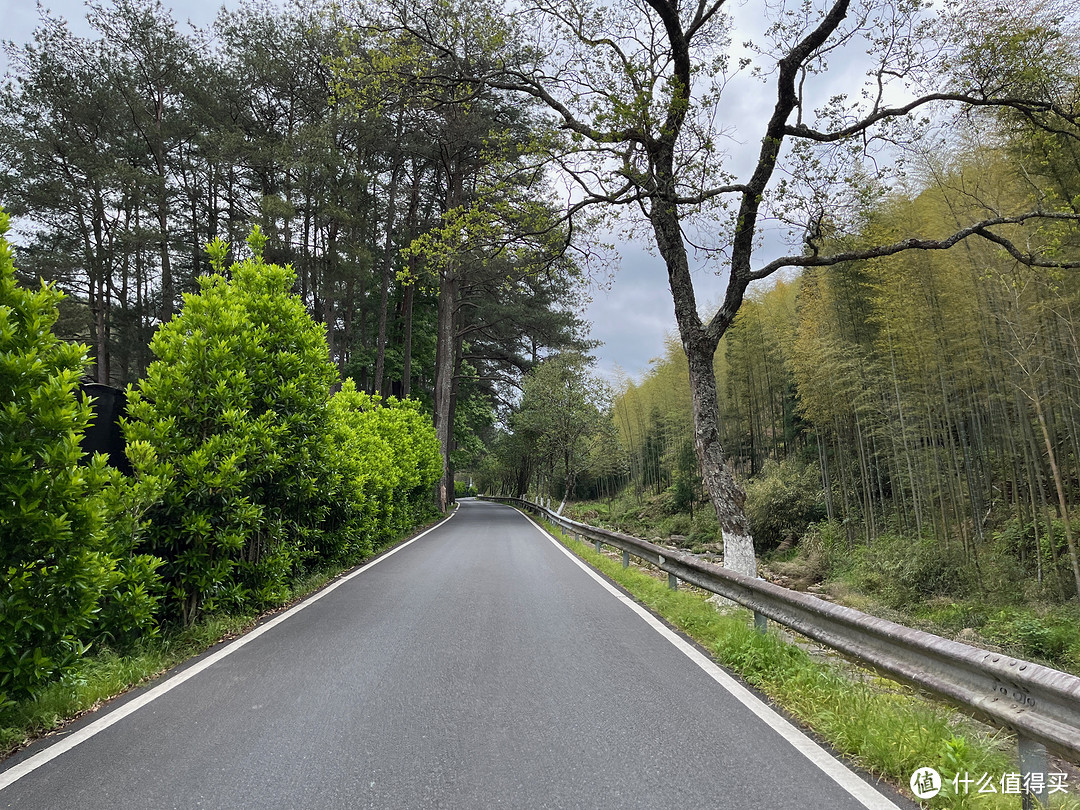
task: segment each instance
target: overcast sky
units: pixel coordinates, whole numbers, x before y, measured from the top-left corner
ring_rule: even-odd
[[[650,360],[662,354],[665,335],[675,330],[673,308],[663,262],[640,245],[623,243],[616,246],[620,254],[618,270],[612,277],[592,286],[585,317],[592,325],[591,336],[604,344],[595,351],[599,370],[606,376],[613,377],[617,369],[636,378],[647,369]],[[32,0],[0,0],[0,38],[20,43],[30,41],[38,20],[37,4]],[[220,8],[237,6],[236,0],[188,0],[176,3],[165,0],[165,5],[172,8],[182,32],[188,31],[185,21],[203,27],[211,23]],[[44,0],[43,5],[55,14],[65,18],[75,33],[85,35],[92,33],[85,19],[85,8],[82,0]],[[722,298],[724,281],[710,269],[699,268],[695,275],[699,306],[715,306]],[[729,108],[736,120],[745,120],[751,115],[762,121],[769,100],[760,92],[736,94]],[[0,73],[7,71],[7,58],[0,52]]]

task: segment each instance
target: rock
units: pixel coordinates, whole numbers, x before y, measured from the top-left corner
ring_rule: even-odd
[[[724,613],[739,609],[739,605],[731,600],[718,594],[714,594],[707,598],[706,602],[712,605],[717,611]]]

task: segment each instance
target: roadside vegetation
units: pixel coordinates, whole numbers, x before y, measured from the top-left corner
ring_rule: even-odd
[[[227,265],[228,247],[220,241],[210,245],[211,272],[199,279],[200,292],[185,295],[182,310],[160,328],[149,345],[155,357],[142,380],[128,389],[130,412],[124,424],[132,477],[106,466],[105,456],[86,457],[79,444],[93,411],[75,384],[89,364],[86,346],[62,341],[53,334],[63,293],[45,283],[36,292],[17,285],[4,212],[0,210],[0,390],[12,395],[0,410],[0,650],[0,749],[6,750],[26,737],[143,680],[301,594],[432,516],[431,489],[442,467],[434,429],[414,403],[363,394],[347,379],[342,384],[328,355],[324,332],[290,290],[296,278],[291,269],[263,262],[264,239],[256,227],[248,241],[248,258]]]
[[[1026,264],[994,244],[979,242],[955,250],[847,261],[825,269],[811,268],[748,294],[712,359],[718,387],[718,438],[746,500],[742,504],[762,574],[795,588],[812,588],[845,604],[977,644],[983,643],[1072,672],[1080,672],[1080,406],[1075,384],[1080,374],[1080,276],[1074,271]],[[573,517],[723,559],[723,530],[702,476],[695,435],[690,373],[682,342],[672,335],[645,373],[616,381],[613,391],[589,373],[578,373],[575,385],[593,390],[591,420],[569,452],[531,426],[544,425],[527,385],[519,407],[477,468],[477,482],[487,492],[569,501]],[[1006,114],[983,123],[997,134],[994,147],[967,141],[946,155],[922,156],[922,178],[862,208],[836,239],[837,246],[863,246],[921,223],[961,222],[973,201],[972,189],[992,189],[1002,204],[1033,194],[1044,200],[1080,199],[1080,172],[1074,159],[1075,125],[1050,136]],[[1031,240],[1050,239],[1062,261],[1078,261],[1080,241],[1073,225],[1057,224],[1029,232]]]
[[[749,612],[742,609],[718,609],[706,601],[707,593],[681,584],[679,590],[670,590],[664,578],[633,565],[625,570],[616,556],[597,552],[590,544],[567,536],[548,523],[544,527],[575,554],[628,591],[638,601],[702,645],[718,661],[761,691],[844,757],[888,781],[910,796],[907,785],[912,773],[920,767],[933,767],[942,775],[943,793],[923,804],[932,808],[1014,808],[1020,800],[1014,795],[968,793],[953,790],[953,777],[1001,775],[1017,771],[1014,742],[1007,734],[988,729],[918,695],[917,691],[852,666],[815,660],[802,646],[791,643],[773,630],[764,635],[755,630]],[[1056,793],[1048,805],[1058,810],[1079,810],[1080,802],[1073,793]]]
[[[676,311],[679,324],[643,374],[617,379],[612,390],[586,372],[574,384],[592,390],[590,426],[567,448],[546,437],[529,387],[475,471],[480,490],[562,503],[578,519],[742,564],[749,534],[760,571],[776,581],[973,643],[984,643],[1073,672],[1080,672],[1080,367],[1080,237],[1074,221],[1011,223],[1006,237],[968,240],[947,250],[872,252],[875,245],[902,244],[909,233],[941,238],[993,211],[1061,205],[1075,213],[1080,195],[1079,129],[1075,115],[1051,130],[1018,109],[988,109],[941,123],[940,140],[906,154],[906,175],[884,188],[865,162],[825,183],[829,170],[814,158],[803,167],[823,183],[816,219],[806,222],[796,268],[771,284],[750,286],[743,297],[712,302],[697,301],[698,317]],[[1075,104],[1080,75],[1070,34],[1078,19],[1063,3],[1025,3],[1023,20],[989,4],[954,18],[956,35],[967,40],[939,77],[941,84],[974,82],[989,67],[1019,94],[1034,90]],[[721,457],[735,480],[719,504],[705,451]],[[703,363],[695,325],[700,321],[719,342]],[[716,377],[716,414],[702,404],[701,378]],[[1007,248],[1009,238],[1023,241],[1033,253]]]

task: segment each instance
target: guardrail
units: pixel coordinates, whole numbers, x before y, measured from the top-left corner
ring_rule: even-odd
[[[684,552],[668,549],[631,536],[589,526],[522,499],[485,497],[530,511],[573,534],[591,540],[598,549],[605,544],[622,550],[624,568],[632,554],[667,572],[671,588],[682,580],[752,609],[759,629],[765,628],[765,616],[896,680],[910,684],[943,699],[976,718],[1015,732],[1019,739],[1021,772],[1046,772],[1046,748],[1080,764],[1080,678],[1037,664],[984,650],[901,625],[761,580],[738,574]]]

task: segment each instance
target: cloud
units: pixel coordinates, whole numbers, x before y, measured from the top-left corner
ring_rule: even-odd
[[[640,243],[627,243],[619,247],[621,262],[608,290],[596,290],[584,317],[592,323],[591,336],[604,344],[593,352],[597,359],[599,373],[613,380],[619,370],[637,378],[647,369],[651,360],[663,354],[667,335],[677,333],[673,304],[664,263],[660,257]],[[702,266],[695,269],[694,278],[699,308],[704,315],[717,306],[724,292],[724,279],[708,268]]]

